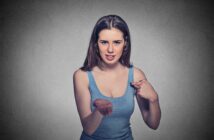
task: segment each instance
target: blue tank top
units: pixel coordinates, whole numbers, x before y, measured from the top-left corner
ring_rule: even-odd
[[[93,75],[91,71],[87,71],[88,76],[89,80],[89,88],[91,96],[91,108],[92,112],[95,108],[93,105],[94,100],[98,98],[105,99],[111,102],[113,106],[112,113],[112,114],[108,116],[104,116],[100,124],[96,130],[92,135],[87,135],[83,130],[80,140],[133,140],[132,133],[130,125],[130,118],[134,110],[134,96],[135,96],[134,92],[134,88],[130,84],[133,80],[133,66],[129,67],[128,81],[125,93],[122,96],[118,97],[114,97],[114,98],[103,95],[98,88],[94,79]]]

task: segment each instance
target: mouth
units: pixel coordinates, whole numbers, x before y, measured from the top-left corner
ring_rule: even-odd
[[[107,60],[110,61],[114,60],[115,56],[116,55],[105,55]]]

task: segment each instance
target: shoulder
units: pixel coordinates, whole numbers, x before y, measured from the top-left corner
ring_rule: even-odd
[[[139,68],[134,66],[133,66],[134,80],[134,81],[138,81],[143,79],[147,80],[147,79],[144,72],[142,72],[144,71]]]
[[[80,69],[77,69],[73,74],[73,81],[76,83],[88,84],[88,80],[87,71],[84,71]]]

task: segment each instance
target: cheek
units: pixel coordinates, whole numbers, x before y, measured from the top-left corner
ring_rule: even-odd
[[[118,54],[122,54],[123,52],[123,48],[125,48],[121,46],[121,47],[116,50]]]
[[[102,48],[103,49],[99,48],[99,52],[101,55],[105,53],[106,51],[106,50]]]
[[[98,49],[100,53],[106,52],[105,51],[104,46],[98,46]]]

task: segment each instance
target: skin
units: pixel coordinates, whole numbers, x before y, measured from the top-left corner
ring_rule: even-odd
[[[156,130],[158,127],[160,122],[161,116],[161,111],[159,103],[158,95],[157,93],[147,79],[144,73],[144,72],[137,68],[135,68],[134,71],[134,80],[136,81],[131,83],[131,84],[136,90],[136,96],[139,108],[140,108],[141,114],[145,123],[146,123],[149,128]]]
[[[112,112],[112,103],[107,100],[101,99],[96,99],[93,104],[100,112],[102,115],[106,116],[111,114]]]
[[[102,66],[103,67],[106,69],[112,68],[110,69],[111,71],[113,67],[115,67],[119,65],[119,60],[122,54],[124,48],[125,42],[123,37],[123,33],[120,30],[113,28],[111,30],[107,29],[102,30],[99,34],[98,42],[99,52],[101,57],[103,61]],[[112,61],[107,60],[106,57],[107,56],[114,56],[114,60]]]
[[[122,96],[124,89],[126,83],[122,81],[126,81],[123,76],[128,74],[128,68],[124,67],[119,61],[122,54],[125,43],[122,32],[115,28],[110,29],[106,29],[102,30],[99,34],[98,43],[99,51],[102,61],[101,67],[95,66],[92,70],[96,82],[101,92],[106,96],[113,97],[117,97]],[[84,132],[89,135],[93,134],[101,122],[104,116],[111,115],[113,106],[109,101],[102,99],[98,99],[92,104],[96,107],[93,112],[90,108],[90,104],[91,100],[89,88],[89,82],[88,78],[87,73],[79,69],[73,74],[74,91],[75,99],[78,111],[83,128]],[[158,100],[158,96],[156,92],[152,86],[146,78],[144,72],[134,66],[134,82],[130,83],[136,90],[136,94],[138,105],[140,109],[143,119],[148,126],[153,129],[157,129],[159,125],[161,114],[160,108]],[[102,84],[105,80],[105,86],[102,86]],[[120,76],[119,73],[123,73]],[[107,59],[109,56],[110,60]],[[120,81],[122,82],[116,82]]]

